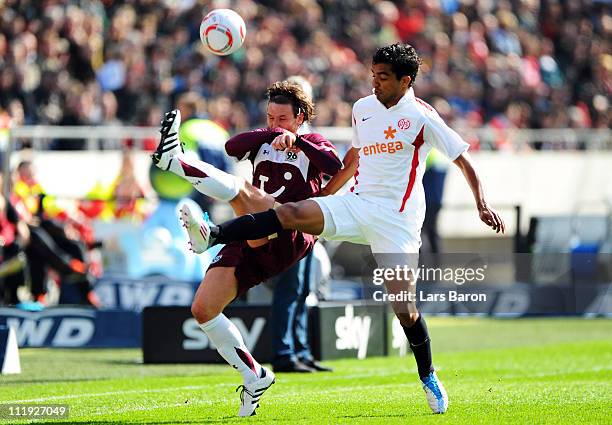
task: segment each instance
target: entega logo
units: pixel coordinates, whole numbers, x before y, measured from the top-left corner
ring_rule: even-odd
[[[403,143],[399,141],[383,143],[378,143],[367,146],[362,149],[364,155],[371,155],[385,153],[393,154],[404,149]]]

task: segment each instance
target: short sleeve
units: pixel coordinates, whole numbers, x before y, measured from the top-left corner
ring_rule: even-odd
[[[464,141],[459,134],[449,127],[439,115],[436,111],[430,111],[426,116],[424,135],[424,141],[442,153],[452,161],[456,159],[469,148],[469,144]]]
[[[352,122],[352,137],[351,141],[352,147],[359,148],[361,147],[358,136],[357,127],[357,122],[355,114],[355,108],[353,105]]]

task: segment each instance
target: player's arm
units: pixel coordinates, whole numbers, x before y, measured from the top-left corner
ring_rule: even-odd
[[[481,220],[497,232],[505,233],[505,225],[502,219],[498,213],[486,203],[482,185],[477,173],[467,152],[469,145],[453,130],[449,127],[445,123],[435,110],[426,104],[426,119],[424,131],[424,139],[455,163],[462,172],[468,183],[472,191]]]
[[[484,192],[479,178],[468,153],[464,152],[452,162],[457,165],[465,177],[473,193],[480,218],[484,223],[493,228],[498,233],[500,232],[505,233],[505,225],[503,220],[499,214],[491,207],[487,203],[485,200]]]
[[[247,159],[250,156],[255,155],[261,146],[265,143],[271,143],[279,135],[283,133],[282,129],[274,128],[276,129],[258,129],[238,134],[228,139],[225,145],[225,149],[228,155],[234,157],[240,161]]]
[[[304,152],[314,166],[322,172],[331,176],[336,175],[342,167],[342,163],[339,158],[337,151],[332,143],[327,140],[322,136],[318,134],[308,134],[296,137],[295,146]]]
[[[357,170],[359,161],[360,142],[356,125],[357,121],[356,116],[357,116],[356,109],[358,102],[353,105],[352,118],[352,130],[351,147],[347,152],[343,160],[343,167],[328,183],[321,192],[321,196],[327,196],[335,193],[343,187],[355,174]]]
[[[321,196],[327,196],[335,193],[347,183],[354,175],[357,169],[359,160],[359,152],[360,148],[352,147],[346,154],[343,161],[343,168],[336,173],[321,192]]]

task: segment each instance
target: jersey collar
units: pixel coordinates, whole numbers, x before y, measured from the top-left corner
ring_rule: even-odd
[[[407,103],[411,103],[415,98],[414,91],[412,87],[410,87],[398,102],[398,103],[390,108],[391,109],[395,108]]]

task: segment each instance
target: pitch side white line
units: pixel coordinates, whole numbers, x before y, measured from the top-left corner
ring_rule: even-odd
[[[90,393],[66,395],[51,396],[32,399],[12,400],[3,400],[2,403],[20,403],[41,402],[57,400],[71,399],[89,397],[99,397],[123,394],[146,393],[156,393],[169,392],[177,390],[198,390],[206,388],[228,386],[228,384],[206,384],[208,385],[186,386],[165,388],[153,389],[123,390],[125,391],[114,391],[98,393]]]

